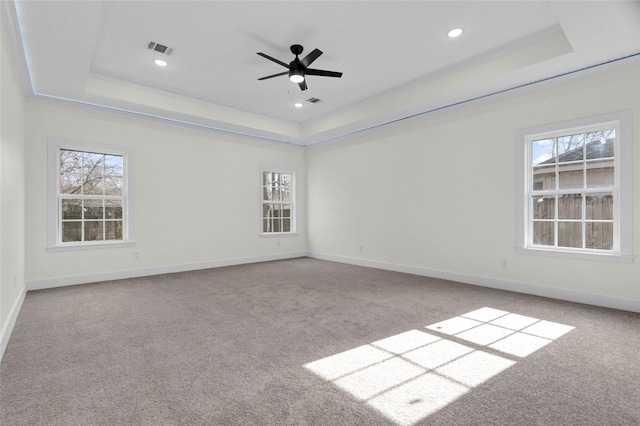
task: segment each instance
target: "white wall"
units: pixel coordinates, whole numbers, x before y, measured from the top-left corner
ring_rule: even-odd
[[[640,65],[634,65],[619,66],[510,93],[479,103],[428,115],[350,136],[337,142],[310,147],[307,153],[309,232],[309,252],[316,257],[460,280],[467,282],[640,311],[640,258],[631,263],[596,261],[516,254],[516,132],[520,129],[622,110],[634,110],[634,196],[640,189]],[[640,248],[640,197],[634,197],[634,255]],[[501,268],[501,259],[507,259],[508,269]]]
[[[7,39],[3,27],[0,33],[1,54],[0,63],[0,229],[0,359],[1,359],[24,296],[25,285],[25,158],[23,130],[24,126],[24,96],[21,90],[12,58],[8,53]]]
[[[18,246],[25,244],[27,287],[37,288],[302,255],[306,252],[318,257],[456,279],[462,281],[635,310],[640,310],[640,263],[616,263],[516,254],[516,175],[515,136],[518,129],[631,108],[634,115],[634,194],[640,187],[640,96],[640,68],[637,64],[584,73],[581,77],[539,86],[486,101],[413,119],[346,137],[339,141],[306,148],[269,142],[69,104],[30,100],[24,105],[26,163],[21,157],[21,125],[11,125],[16,152],[6,149],[3,129],[3,191],[2,222],[20,225],[9,230]],[[72,251],[47,251],[47,140],[50,136],[133,147],[136,153],[134,183],[136,247]],[[298,172],[298,236],[263,239],[259,235],[259,168],[262,163],[295,168]],[[19,297],[25,257],[20,255],[15,268],[19,283],[13,290],[6,283],[5,259],[15,252],[6,250],[3,234],[2,318]],[[3,89],[8,78],[16,99],[7,98],[12,123],[21,123],[23,108],[15,78],[6,77],[3,64]],[[634,245],[636,255],[640,244],[640,196],[634,200]],[[5,207],[5,197],[25,198],[26,210]],[[5,151],[19,159],[10,165],[16,173],[5,173]],[[21,166],[26,170],[26,188],[13,181],[23,176]],[[20,227],[27,229],[26,244],[22,238]],[[508,260],[508,270],[500,267],[501,259]]]
[[[27,166],[27,282],[30,289],[134,276],[304,255],[306,248],[305,152],[302,147],[269,142],[90,108],[64,104],[29,101],[26,105],[26,145],[29,158]],[[54,137],[133,147],[135,152],[132,199],[134,203],[136,247],[65,251],[47,251],[47,139]],[[260,237],[260,164],[290,167],[297,170],[298,235],[283,237]],[[135,259],[134,253],[139,253],[139,259]]]

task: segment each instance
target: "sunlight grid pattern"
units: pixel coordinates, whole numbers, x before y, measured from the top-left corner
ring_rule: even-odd
[[[496,309],[486,307],[424,327],[431,332],[411,330],[392,336],[306,364],[304,367],[365,403],[400,426],[410,426],[432,414],[469,392],[475,387],[494,377],[517,363],[517,359],[526,357],[572,330],[574,327]]]

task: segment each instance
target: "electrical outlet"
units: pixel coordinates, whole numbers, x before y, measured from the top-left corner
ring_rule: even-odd
[[[14,287],[17,287],[17,276],[18,275],[14,274]]]
[[[508,269],[508,260],[503,258],[500,260],[500,264],[501,268],[506,269]]]
[[[138,252],[134,252],[133,255],[134,260],[139,260],[140,253]]]
[[[359,246],[359,251],[362,252],[364,251],[364,246],[362,245]]]

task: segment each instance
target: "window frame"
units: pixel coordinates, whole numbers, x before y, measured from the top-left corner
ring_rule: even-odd
[[[262,237],[276,237],[298,235],[297,226],[296,185],[296,170],[293,168],[270,165],[260,165],[259,182],[259,235]],[[264,173],[268,173],[274,173],[287,174],[291,176],[290,201],[286,204],[290,204],[291,218],[290,231],[286,232],[264,232],[263,222],[264,218],[263,213],[264,204],[273,203],[264,199]]]
[[[519,130],[517,134],[517,231],[516,252],[523,254],[535,254],[594,260],[604,260],[632,262],[634,258],[632,245],[633,237],[632,227],[633,223],[632,158],[632,111],[622,111]],[[531,143],[535,140],[605,129],[604,128],[616,128],[616,137],[614,159],[614,185],[608,188],[583,188],[565,191],[561,189],[553,190],[557,193],[568,192],[588,194],[592,192],[597,193],[607,192],[613,194],[613,250],[535,245],[532,241],[533,215],[531,204],[533,190],[532,173]],[[556,216],[555,220],[560,222]]]
[[[50,251],[123,247],[130,247],[135,245],[133,225],[132,188],[133,161],[134,153],[133,148],[100,143],[49,137],[48,142],[48,180],[47,220],[48,224],[47,235],[47,248]],[[123,223],[122,240],[77,241],[69,242],[62,242],[62,219],[60,215],[60,204],[62,196],[60,192],[60,154],[62,150],[68,150],[101,154],[123,156],[123,191],[122,196],[123,204],[122,209]]]

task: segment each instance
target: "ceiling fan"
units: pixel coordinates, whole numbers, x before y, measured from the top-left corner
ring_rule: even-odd
[[[310,75],[341,78],[343,72],[328,71],[308,68],[323,52],[318,49],[315,49],[301,60],[297,57],[303,52],[303,45],[295,44],[290,47],[291,52],[296,56],[294,60],[288,64],[267,55],[263,53],[259,52],[257,54],[263,57],[281,65],[289,69],[287,71],[260,78],[257,80],[263,80],[279,76],[288,74],[291,81],[298,84],[302,91],[307,90],[307,86],[305,76]]]

